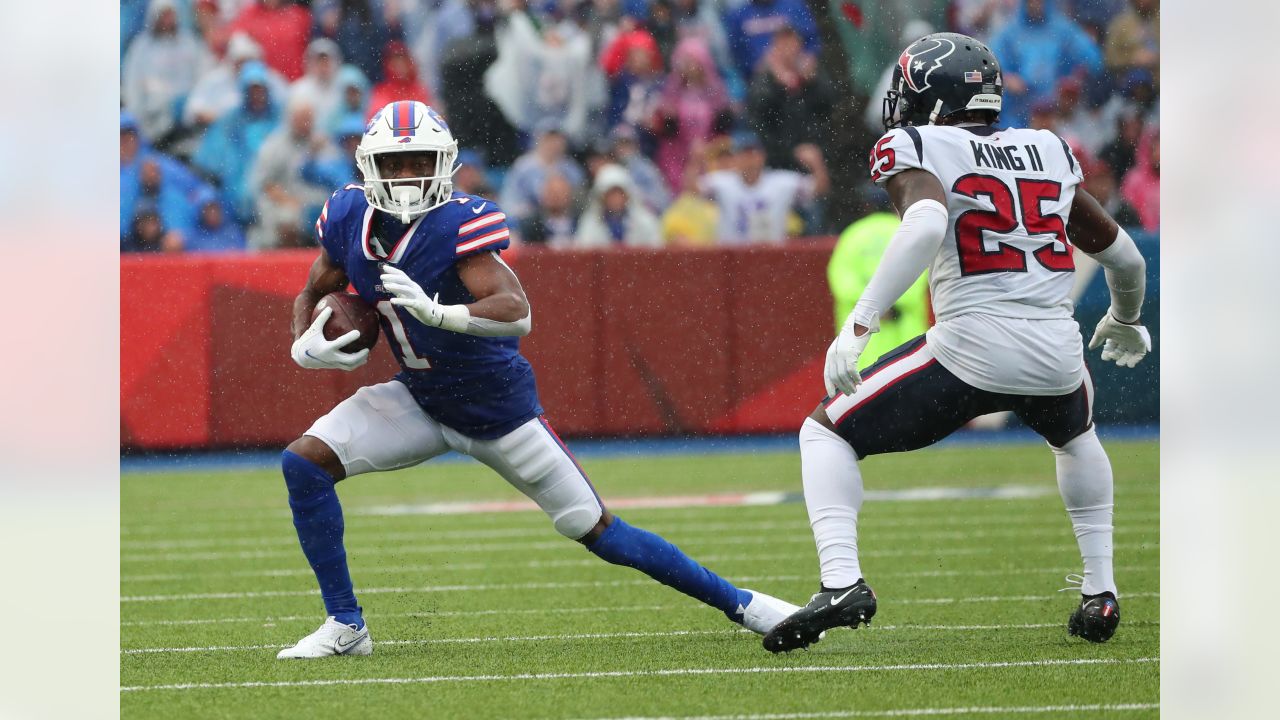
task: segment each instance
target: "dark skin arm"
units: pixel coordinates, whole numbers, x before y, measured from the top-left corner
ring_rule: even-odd
[[[335,264],[323,248],[311,268],[304,288],[295,299],[293,308],[292,325],[293,336],[295,340],[311,325],[312,312],[320,300],[330,293],[344,290],[349,284],[349,280],[344,270]]]
[[[496,253],[486,252],[464,258],[456,266],[459,277],[476,301],[466,306],[473,317],[505,322],[515,322],[528,316],[530,312],[529,304],[518,278],[498,257]]]
[[[1103,251],[1113,244],[1120,227],[1091,194],[1081,188],[1077,187],[1068,221],[1068,225],[1071,242],[1086,253],[1093,254]]]
[[[492,253],[485,253],[464,258],[457,266],[459,277],[476,301],[467,306],[473,317],[485,318],[497,321],[515,322],[529,315],[529,305],[522,287],[513,272]],[[350,284],[346,273],[331,260],[323,248],[310,269],[306,284],[294,302],[292,329],[295,340],[309,327],[315,306],[327,294],[343,290]]]

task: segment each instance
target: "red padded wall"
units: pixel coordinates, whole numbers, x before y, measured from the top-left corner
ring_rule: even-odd
[[[831,334],[831,303],[824,276],[831,240],[807,240],[779,248],[643,251],[559,252],[525,248],[510,258],[533,307],[533,333],[522,342],[522,350],[534,367],[543,404],[556,429],[569,436],[793,431],[821,397],[821,358]],[[301,370],[288,359],[290,305],[314,257],[312,250],[243,256],[124,257],[121,263],[121,403],[123,444],[140,449],[283,445],[300,434],[318,416],[363,385],[387,380],[397,369],[386,344],[380,344],[368,365],[353,373]]]

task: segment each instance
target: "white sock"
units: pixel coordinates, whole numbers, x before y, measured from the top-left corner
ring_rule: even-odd
[[[1113,477],[1110,462],[1092,427],[1060,448],[1052,448],[1056,459],[1057,476],[1060,493],[1072,522],[1084,565],[1083,595],[1092,595],[1108,591],[1118,595],[1113,573]]]
[[[804,496],[817,548],[822,584],[829,588],[842,588],[850,586],[862,577],[857,551],[857,519],[863,499],[863,486],[854,451],[848,443],[813,419],[806,417],[799,435]]]

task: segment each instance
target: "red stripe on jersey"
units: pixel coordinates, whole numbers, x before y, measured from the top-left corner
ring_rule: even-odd
[[[504,228],[496,232],[491,233],[458,245],[456,250],[456,254],[460,254],[466,252],[499,242],[509,237],[509,229]]]
[[[460,226],[458,234],[460,237],[479,229],[502,221],[506,219],[505,213],[500,212],[495,212],[483,216],[468,222]]]

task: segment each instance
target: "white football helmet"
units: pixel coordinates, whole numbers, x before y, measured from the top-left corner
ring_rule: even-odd
[[[367,127],[354,156],[364,180],[364,192],[369,203],[373,207],[396,216],[406,223],[449,201],[453,190],[452,176],[459,148],[447,125],[438,113],[422,102],[405,100],[390,103],[375,114]],[[377,158],[382,155],[403,152],[435,152],[434,174],[422,177],[383,179],[379,171]]]

